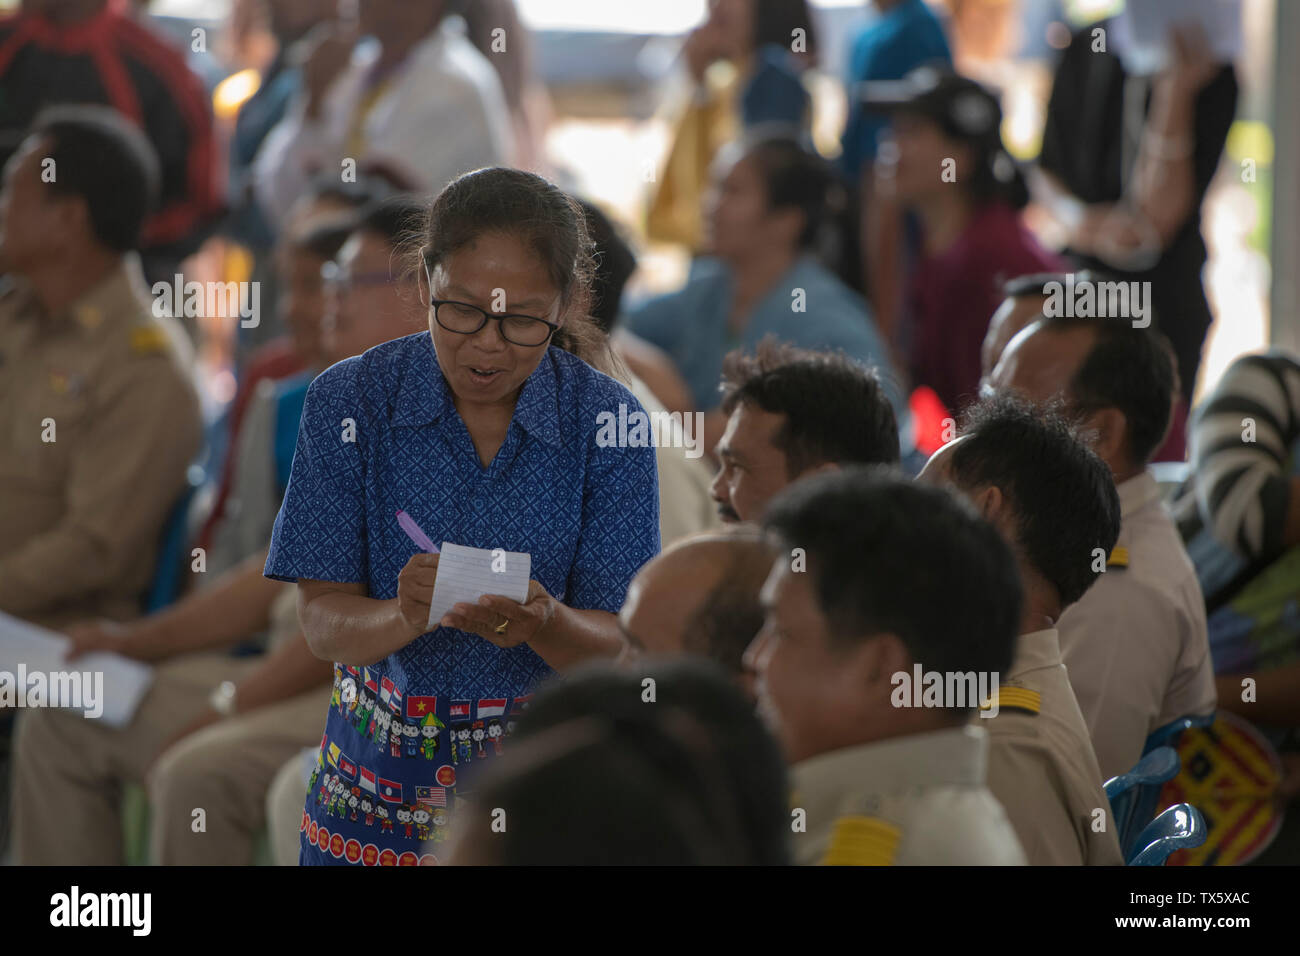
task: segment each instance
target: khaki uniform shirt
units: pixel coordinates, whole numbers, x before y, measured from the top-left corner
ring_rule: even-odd
[[[801,762],[793,767],[793,806],[804,811],[806,831],[793,833],[794,860],[802,865],[1024,865],[1026,859],[1005,812],[984,784],[988,741],[984,729],[968,726],[947,730],[903,736],[822,754]]]
[[[1057,631],[1050,629],[1020,635],[1010,675],[1000,681],[997,716],[990,718],[975,716],[971,721],[986,728],[990,736],[988,781],[990,789],[1006,809],[1031,865],[1123,865],[1114,823],[1089,735],[1061,659]]]
[[[156,554],[166,516],[185,486],[187,468],[199,450],[202,430],[198,400],[188,372],[188,346],[173,319],[156,319],[135,258],[130,256],[101,283],[58,315],[48,317],[19,279],[0,292],[0,610],[52,627],[95,615],[123,619],[139,614],[140,600],[155,569]]]
[[[1148,734],[1178,717],[1214,712],[1217,701],[1204,601],[1194,569],[1175,526],[1164,507],[1156,479],[1148,471],[1118,486],[1122,515],[1121,533],[1106,570],[1078,602],[1066,610],[1059,622],[1062,655],[1092,739],[1103,779],[1130,771],[1140,758]]]

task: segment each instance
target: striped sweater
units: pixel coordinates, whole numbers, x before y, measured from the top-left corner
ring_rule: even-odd
[[[1283,532],[1291,482],[1300,449],[1300,359],[1276,349],[1265,353],[1243,356],[1231,365],[1211,395],[1198,411],[1192,427],[1192,457],[1198,516],[1218,541],[1252,564],[1274,560],[1283,550]]]

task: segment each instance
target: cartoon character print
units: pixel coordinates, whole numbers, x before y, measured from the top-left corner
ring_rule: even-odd
[[[391,721],[389,732],[390,755],[394,758],[399,758],[402,756],[403,730],[403,722],[399,716],[394,716]]]
[[[415,758],[419,756],[420,742],[420,727],[414,723],[404,723],[403,728],[403,733],[405,740],[405,756],[408,758]]]
[[[345,817],[347,812],[349,795],[348,790],[347,783],[340,777],[337,782],[334,815],[341,819]]]
[[[376,725],[372,735],[372,739],[375,745],[382,751],[387,740],[390,728],[391,714],[386,710],[376,707],[375,715],[372,719]]]
[[[499,756],[503,753],[503,745],[504,729],[500,719],[495,717],[488,720],[487,735],[493,746],[496,755]]]
[[[434,810],[432,815],[433,833],[433,839],[435,843],[440,843],[446,840],[449,832],[449,828],[450,818],[447,809],[443,807],[439,807]]]
[[[332,816],[336,815],[336,810],[340,793],[342,788],[342,783],[338,775],[335,775],[332,782],[329,796],[327,801],[325,810],[326,814]]]
[[[439,747],[441,731],[444,725],[434,714],[427,714],[420,727],[422,752],[426,760],[432,760],[436,755]]]
[[[409,806],[405,804],[398,805],[395,816],[397,824],[404,830],[404,835],[408,838],[413,837],[413,829],[412,812]]]
[[[426,841],[429,837],[429,823],[431,816],[427,808],[422,805],[417,805],[412,812],[412,820],[415,826],[419,841]]]
[[[349,712],[356,707],[356,681],[350,676],[343,679],[341,683],[338,705],[340,715],[346,719]]]
[[[316,802],[319,807],[332,792],[334,774],[330,773],[326,773],[317,794]]]
[[[484,722],[482,720],[474,722],[471,736],[473,741],[476,746],[477,758],[482,759],[486,757],[486,752],[484,744],[486,737]]]
[[[375,817],[375,805],[368,794],[361,796],[359,804],[361,813],[364,815],[364,820],[365,826],[370,827],[374,825]]]
[[[374,706],[374,698],[364,687],[360,690],[358,705],[352,716],[352,724],[357,733],[363,733],[363,729],[367,726]]]
[[[342,677],[341,676],[342,672],[339,666],[335,663],[332,691],[330,703],[331,708],[337,707],[340,703],[341,697],[340,690]]]
[[[348,799],[348,806],[350,810],[349,819],[352,822],[356,822],[358,818],[358,809],[360,802],[360,791],[359,787],[352,787],[350,795]]]
[[[382,802],[375,805],[375,815],[380,821],[381,834],[393,832],[394,826],[387,807]]]
[[[471,730],[469,724],[462,722],[452,724],[451,737],[451,743],[453,764],[458,765],[461,760],[469,762],[472,755]]]

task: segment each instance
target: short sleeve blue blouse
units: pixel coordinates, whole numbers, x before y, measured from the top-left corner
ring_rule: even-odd
[[[437,362],[430,334],[425,332],[383,344],[323,371],[308,390],[286,495],[274,527],[265,573],[273,579],[363,582],[374,599],[395,597],[399,572],[418,549],[401,531],[394,514],[405,509],[434,541],[532,554],[531,574],[556,599],[574,608],[618,612],[633,574],[659,550],[657,474],[653,447],[604,447],[595,440],[601,413],[641,409],[628,389],[553,345],[522,387],[506,439],[489,467],[483,468]],[[513,720],[537,683],[552,671],[527,644],[504,650],[468,632],[438,627],[371,667],[335,667],[335,689],[303,817],[301,863],[433,863],[455,807],[471,789],[476,772],[502,751]]]

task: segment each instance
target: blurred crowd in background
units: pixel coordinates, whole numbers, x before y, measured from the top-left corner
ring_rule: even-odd
[[[221,765],[251,793],[247,833],[204,862],[248,862],[262,820],[324,780],[297,752],[314,744],[331,668],[304,652],[292,601],[260,575],[292,462],[307,383],[325,367],[426,326],[420,274],[408,268],[423,208],[457,175],[500,165],[538,173],[580,201],[598,254],[593,313],[644,407],[703,419],[702,459],[658,451],[663,545],[734,522],[760,522],[784,542],[815,541],[822,508],[886,501],[918,522],[940,504],[903,489],[827,482],[763,515],[790,479],[826,464],[884,463],[966,487],[1015,481],[1017,435],[1063,457],[1089,495],[1097,461],[1071,460],[1052,423],[1031,425],[992,397],[1012,391],[1044,402],[1064,395],[1103,437],[1095,450],[1120,492],[1097,505],[1115,526],[1104,551],[1116,569],[1141,552],[1134,515],[1163,495],[1178,523],[1157,552],[1188,565],[1172,612],[1150,625],[1177,645],[1146,671],[1151,711],[1114,718],[1127,692],[1106,661],[1070,658],[1070,629],[1107,628],[1100,598],[1061,619],[1061,640],[1096,756],[1077,771],[1088,799],[1142,758],[1149,735],[1176,719],[1232,710],[1240,673],[1268,668],[1283,688],[1298,686],[1295,551],[1300,538],[1293,450],[1300,438],[1300,361],[1279,352],[1242,359],[1269,343],[1272,3],[1242,0],[1235,39],[1196,23],[1171,26],[1152,62],[1138,15],[1169,0],[877,0],[873,3],[760,0],[593,4],[516,0],[232,0],[228,3],[24,0],[0,24],[0,160],[8,160],[0,227],[0,270],[45,291],[76,287],[74,258],[137,250],[144,283],[172,317],[195,397],[161,371],[154,401],[174,409],[171,471],[153,481],[121,479],[157,506],[113,513],[112,580],[74,581],[28,544],[78,503],[71,493],[0,521],[0,611],[71,634],[80,650],[114,648],[154,662],[231,646],[226,669],[200,669],[173,687],[179,701],[248,680],[265,658],[281,677],[241,689],[241,709],[264,703],[263,722],[223,741],[227,763],[173,746],[229,717],[218,703],[134,740],[100,741],[97,759],[53,724],[37,723],[14,756],[16,818],[24,828],[18,861],[111,862],[137,852],[102,781],[154,779],[153,859],[189,863],[184,818],[160,813],[160,801],[183,806]],[[1050,289],[1125,283],[1137,340],[1096,324],[1052,325]],[[36,184],[46,155],[68,156],[69,190],[84,189],[95,237],[70,220],[44,218]],[[1082,836],[1076,856],[1026,836],[1036,812],[995,788],[1031,862],[1120,862]],[[735,611],[746,640],[701,655],[748,674],[740,655],[760,626],[758,579]],[[1027,546],[1002,556],[1052,583],[1061,612],[1088,588],[1054,577],[1048,556]],[[38,804],[56,792],[83,803],[76,832],[40,834]],[[107,241],[105,229],[131,203],[137,169],[141,196],[154,185],[157,198],[135,237]],[[762,838],[744,832],[709,849],[708,861],[772,862]],[[1246,402],[1268,438],[1247,452],[1221,445]],[[77,465],[87,483],[131,462],[127,424],[97,466]],[[1263,721],[1277,750],[1288,753],[1300,712],[1283,706]],[[192,548],[203,548],[215,599],[180,584]],[[226,308],[186,307],[189,284],[241,290]],[[584,707],[609,707],[619,677],[591,676]],[[128,138],[100,113],[48,113],[48,107],[102,106],[136,132]],[[843,396],[863,395],[847,425],[823,420]],[[967,461],[941,459],[967,409],[965,429]],[[992,836],[976,861],[1019,861]],[[132,357],[163,349],[151,334],[131,334]],[[70,403],[84,383],[75,371],[52,385]],[[844,356],[875,371],[870,385],[835,364]],[[1276,821],[1253,824],[1252,853],[1274,836]],[[263,854],[296,857],[297,831]],[[691,720],[744,722],[724,707]],[[70,782],[59,768],[85,761],[86,778]],[[519,863],[561,849],[516,847]],[[128,638],[93,619],[132,620]],[[853,532],[887,538],[901,529],[864,525]],[[581,744],[597,756],[615,744],[598,736]],[[256,768],[247,759],[250,737],[265,743]],[[464,859],[482,861],[501,851],[468,847]]]

